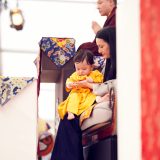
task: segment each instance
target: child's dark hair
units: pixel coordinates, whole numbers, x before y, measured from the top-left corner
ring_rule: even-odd
[[[94,58],[93,60],[94,55],[93,54],[90,50],[85,49],[81,49],[77,51],[73,59],[74,64],[75,63],[79,62],[78,63],[85,61],[83,60],[86,60],[87,64],[92,65],[94,64]]]

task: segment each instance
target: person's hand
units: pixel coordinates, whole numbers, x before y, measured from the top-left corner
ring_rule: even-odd
[[[73,84],[77,87],[84,88],[88,88],[92,89],[92,83],[89,83],[89,82],[85,80],[86,81],[82,81],[76,82]]]
[[[86,80],[88,82],[93,83],[93,79],[91,77],[87,77]]]
[[[78,85],[76,84],[79,82],[76,82],[72,83],[72,89],[75,89],[73,88],[78,89]]]
[[[92,28],[95,34],[101,29],[101,27],[96,21],[92,21]]]
[[[82,81],[74,82],[67,83],[66,86],[66,87],[70,89],[74,89],[75,87],[75,89],[82,88],[87,88],[88,86],[87,85],[87,81],[85,80]]]
[[[109,101],[109,93],[106,93],[105,95],[101,97],[102,96],[96,96],[96,102],[99,103]]]
[[[68,82],[66,85],[66,86],[68,89],[72,89],[73,87],[73,82]]]

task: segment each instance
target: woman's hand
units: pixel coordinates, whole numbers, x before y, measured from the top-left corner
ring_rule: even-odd
[[[97,96],[96,98],[96,102],[99,103],[109,101],[109,93],[107,93],[103,96]]]

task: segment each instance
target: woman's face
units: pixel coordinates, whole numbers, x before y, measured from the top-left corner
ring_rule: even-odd
[[[110,58],[110,49],[109,44],[102,39],[98,38],[96,38],[96,43],[98,47],[98,51],[101,55],[102,53],[102,55],[105,59]]]

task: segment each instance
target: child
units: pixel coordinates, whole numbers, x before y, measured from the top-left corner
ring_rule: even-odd
[[[58,112],[60,116],[61,119],[63,119],[65,114],[68,113],[68,115],[67,119],[70,120],[74,119],[75,117],[75,115],[79,115],[90,106],[93,104],[96,98],[96,95],[92,93],[92,90],[88,88],[86,88],[78,87],[78,84],[84,81],[87,81],[93,83],[102,83],[103,81],[103,74],[102,74],[97,70],[95,70],[93,71],[94,66],[92,65],[94,64],[93,55],[91,51],[87,50],[79,50],[76,54],[73,59],[75,66],[76,71],[67,79],[66,84],[66,90],[69,91],[70,91],[70,93],[66,100],[60,103],[60,104],[58,107]]]

